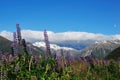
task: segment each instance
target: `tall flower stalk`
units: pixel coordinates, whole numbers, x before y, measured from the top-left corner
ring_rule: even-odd
[[[46,58],[51,57],[50,44],[48,39],[48,35],[46,30],[44,30],[44,36],[46,48]]]
[[[19,26],[19,24],[16,24],[17,33],[18,43],[20,46],[21,44],[22,39],[21,34],[21,30]]]
[[[18,50],[17,40],[17,36],[15,31],[13,34],[13,42],[11,48],[12,46],[12,55],[17,54]]]

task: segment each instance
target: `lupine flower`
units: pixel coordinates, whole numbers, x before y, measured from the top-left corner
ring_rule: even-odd
[[[17,54],[18,50],[17,39],[15,31],[13,34],[13,41],[11,45],[12,54],[15,55],[13,54]]]
[[[64,51],[65,50],[61,49],[61,56],[64,57]]]
[[[26,42],[25,39],[22,39],[22,44],[24,49],[23,49],[26,54],[28,55]]]
[[[21,34],[21,30],[18,23],[17,25],[16,23],[17,32],[18,44],[21,45],[21,41],[22,39]]]
[[[107,60],[102,60],[102,64],[105,65],[109,64],[108,63]]]
[[[67,52],[66,57],[66,64],[69,65],[71,61],[70,59],[71,57],[70,58],[70,54],[71,53]]]
[[[54,54],[53,52],[52,56],[56,61],[57,54],[56,56],[56,51],[54,51]]]
[[[15,58],[16,57],[13,57],[10,53],[8,57],[8,62],[12,62]]]
[[[62,66],[62,58],[60,56],[56,56],[57,64],[60,69]]]
[[[47,32],[48,31],[44,30],[44,36],[46,47],[46,58],[50,57],[51,55],[50,48],[50,44],[48,38]]]

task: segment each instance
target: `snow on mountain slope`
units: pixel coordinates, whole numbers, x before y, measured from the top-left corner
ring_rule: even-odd
[[[61,47],[55,44],[50,44],[50,48],[56,50],[62,49],[67,50],[75,50],[75,49],[67,47]],[[34,46],[41,47],[46,47],[44,42],[37,42],[33,43]]]
[[[72,48],[66,47],[61,47],[55,44],[50,44],[51,51],[52,53],[56,52],[58,56],[59,55],[60,55],[62,49],[64,52],[65,55],[69,50],[69,52],[71,56],[75,56],[81,53],[80,52],[80,51]],[[33,45],[40,48],[45,51],[46,49],[45,43],[43,42],[37,42],[33,43]]]

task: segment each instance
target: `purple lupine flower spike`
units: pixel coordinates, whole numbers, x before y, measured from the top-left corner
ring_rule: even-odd
[[[64,57],[64,51],[65,50],[61,49],[61,57]]]
[[[16,55],[18,51],[17,38],[16,33],[14,31],[13,36],[13,42],[11,46],[12,48],[12,52],[13,56],[15,53]]]
[[[55,50],[52,57],[56,60],[57,56],[56,52]]]
[[[48,38],[47,32],[48,31],[44,30],[44,36],[46,47],[46,58],[50,57],[51,55],[50,48],[50,44]]]
[[[21,45],[22,38],[21,35],[21,30],[18,23],[17,25],[16,23],[17,32],[18,44]]]
[[[69,50],[66,55],[66,64],[69,65],[71,61],[70,60],[71,57],[70,56]]]
[[[58,68],[61,68],[62,66],[62,60],[61,56],[56,56],[57,64]]]
[[[25,39],[22,39],[22,43],[23,49],[26,54],[27,55],[28,55],[26,42]]]
[[[102,60],[102,64],[105,65],[109,64],[108,63],[107,60]]]

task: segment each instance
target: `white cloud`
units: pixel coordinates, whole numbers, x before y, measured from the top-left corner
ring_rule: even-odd
[[[51,31],[47,31],[48,33],[49,39],[51,42],[55,42],[68,41],[73,41],[88,40],[109,40],[116,39],[120,39],[120,34],[108,36],[109,35],[99,34],[84,32],[67,32],[55,33]],[[44,40],[44,36],[43,31],[39,31],[27,30],[23,30],[21,31],[22,33],[22,38],[26,39],[26,41],[33,42],[42,40],[43,41]],[[2,31],[1,33],[0,31],[0,35],[10,40],[12,40],[12,33],[8,31]]]
[[[2,36],[10,40],[13,40],[12,35],[12,33],[7,31],[2,31],[1,33],[0,31],[0,36]]]

